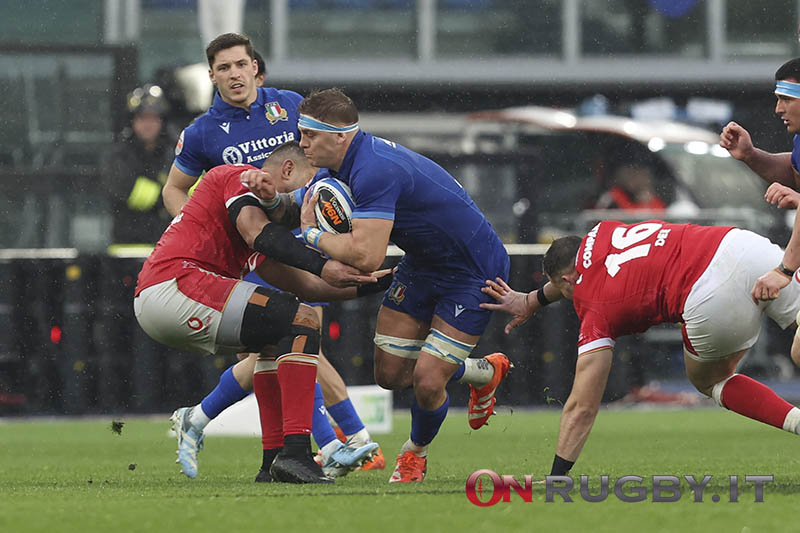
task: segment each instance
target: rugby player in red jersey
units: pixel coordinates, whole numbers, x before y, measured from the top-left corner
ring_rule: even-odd
[[[580,321],[577,364],[572,390],[562,411],[558,442],[551,475],[565,475],[576,461],[596,418],[611,366],[613,347],[618,336],[641,332],[656,324],[683,322],[684,356],[687,376],[698,391],[712,398],[722,407],[789,432],[800,433],[800,411],[760,382],[735,372],[737,364],[758,338],[763,313],[785,328],[794,323],[800,304],[800,284],[794,279],[774,300],[756,303],[750,293],[761,273],[781,266],[783,251],[764,237],[737,228],[671,224],[654,220],[628,225],[613,221],[600,222],[582,239],[574,235],[555,240],[543,258],[543,269],[549,281],[541,288],[528,294],[514,291],[501,279],[488,281],[484,291],[500,303],[483,305],[488,309],[508,311],[515,317],[506,327],[506,334],[544,306],[563,297],[572,301]]]
[[[259,200],[241,181],[242,171],[255,168],[248,165],[223,165],[209,170],[194,194],[165,232],[140,272],[134,300],[135,314],[142,328],[154,339],[175,348],[207,354],[233,354],[245,351],[260,352],[257,371],[268,375],[273,393],[265,402],[259,402],[264,444],[270,443],[269,452],[276,457],[270,472],[273,480],[303,483],[331,483],[310,456],[310,439],[319,337],[319,320],[312,308],[299,302],[295,294],[311,302],[353,298],[370,290],[370,284],[380,285],[376,277],[334,260],[326,259],[300,242],[284,227],[270,223]],[[272,285],[292,292],[282,292],[244,281],[239,278],[253,270]]]

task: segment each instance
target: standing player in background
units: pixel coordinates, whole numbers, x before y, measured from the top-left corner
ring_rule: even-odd
[[[165,206],[176,217],[188,199],[189,191],[203,172],[218,165],[248,163],[258,166],[280,145],[299,138],[297,126],[297,106],[303,97],[292,91],[259,87],[255,77],[260,71],[250,39],[238,34],[224,34],[211,41],[206,50],[210,77],[218,91],[208,112],[198,118],[182,132],[176,148],[176,156],[162,192]],[[247,396],[252,388],[254,356],[228,368],[222,375],[218,386],[196,406],[177,409],[172,417],[178,440],[178,462],[186,476],[197,476],[197,453],[203,446],[203,428],[226,408]],[[352,447],[360,448],[371,440],[347,395],[343,381],[327,360],[322,356],[318,374],[328,396],[331,414],[345,433],[353,437]],[[338,448],[330,438],[333,433],[325,415],[316,417],[315,440],[324,451],[329,473],[341,475],[345,472],[336,469],[332,456]],[[324,411],[323,394],[318,389],[314,412]],[[308,180],[314,173],[306,166],[295,170],[303,173]],[[263,479],[268,464],[263,464],[256,481]]]
[[[257,88],[263,87],[266,80],[267,71],[266,70],[266,64],[263,58],[258,51],[254,50],[253,53],[257,66],[257,69],[255,77],[255,83]]]
[[[353,231],[345,234],[322,233],[317,227],[312,205],[317,199],[307,197],[301,214],[297,201],[289,196],[275,196],[275,191],[260,187],[259,173],[252,171],[241,176],[266,200],[281,204],[269,217],[294,227],[301,219],[305,240],[331,257],[361,269],[378,269],[384,260],[389,239],[406,252],[380,308],[376,325],[374,370],[377,385],[397,391],[413,386],[415,394],[410,437],[403,445],[390,482],[422,482],[427,470],[427,449],[447,415],[449,400],[445,385],[454,380],[471,384],[469,423],[475,430],[485,424],[493,412],[495,390],[511,366],[504,354],[494,354],[484,358],[468,358],[489,320],[490,313],[478,306],[489,299],[480,292],[487,274],[507,276],[510,260],[500,239],[464,189],[440,166],[408,149],[358,130],[358,112],[350,98],[336,88],[309,95],[300,106],[301,145],[313,166],[324,168],[315,178],[334,177],[349,185],[354,198]]]
[[[788,133],[793,134],[793,152],[770,153],[755,147],[747,130],[735,122],[729,122],[720,134],[720,146],[728,150],[732,157],[744,162],[763,179],[769,183],[776,182],[796,189],[800,187],[800,58],[795,58],[783,64],[775,73],[776,85],[775,93],[777,100],[775,111],[783,121]]]
[[[140,325],[152,338],[172,347],[207,354],[229,354],[243,351],[258,352],[257,375],[261,381],[259,405],[269,480],[299,483],[332,483],[311,457],[310,440],[320,327],[315,311],[298,301],[296,296],[241,280],[242,273],[254,270],[276,285],[308,297],[322,300],[352,298],[361,294],[363,288],[336,289],[327,283],[340,287],[378,282],[376,278],[333,260],[326,259],[302,244],[286,229],[269,222],[260,201],[240,182],[241,171],[252,166],[224,165],[210,170],[193,196],[166,230],[139,274],[134,301],[135,314]]]
[[[291,91],[257,87],[255,77],[258,69],[251,42],[247,37],[237,34],[224,34],[211,41],[206,51],[210,69],[209,75],[217,90],[211,108],[197,119],[182,132],[176,150],[176,157],[162,192],[167,209],[175,216],[187,201],[189,191],[203,172],[217,165],[246,163],[260,166],[268,154],[281,144],[298,138],[296,109],[303,96]]]
[[[641,332],[656,324],[683,322],[684,358],[687,376],[696,389],[731,411],[793,433],[800,433],[800,411],[760,382],[735,372],[737,363],[757,341],[764,313],[784,328],[794,323],[800,304],[800,284],[794,282],[773,301],[754,304],[751,291],[759,275],[773,267],[783,270],[781,249],[762,236],[736,228],[670,224],[655,220],[629,225],[614,221],[601,221],[583,239],[574,235],[555,240],[543,257],[543,269],[549,281],[540,289],[525,294],[514,291],[501,279],[487,282],[486,292],[501,303],[483,305],[484,308],[512,313],[515,317],[506,327],[506,334],[548,303],[563,298],[571,299],[580,320],[576,371],[571,393],[563,406],[557,448],[550,475],[567,475],[582,450],[598,412],[612,362],[612,350],[619,336]]]

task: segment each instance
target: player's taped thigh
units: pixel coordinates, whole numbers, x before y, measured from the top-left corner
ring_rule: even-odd
[[[459,365],[465,361],[470,355],[476,344],[472,344],[464,343],[446,335],[440,331],[432,328],[421,350],[425,352],[449,363]]]
[[[277,354],[297,353],[312,354],[316,357],[319,351],[320,341],[320,322],[317,313],[312,307],[305,304],[300,304],[291,322],[288,335],[283,337],[277,344]]]
[[[277,345],[283,339],[293,335],[293,324],[298,313],[300,302],[294,295],[257,285],[247,300],[242,313],[240,332],[240,341],[247,351],[254,352],[261,352],[266,345]]]
[[[419,356],[419,352],[425,343],[424,339],[408,339],[375,333],[374,340],[375,346],[386,353],[403,358],[412,360],[416,360]]]

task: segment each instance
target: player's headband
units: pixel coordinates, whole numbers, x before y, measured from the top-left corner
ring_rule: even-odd
[[[776,82],[776,87],[774,92],[776,95],[789,97],[794,98],[800,98],[800,83],[791,82],[789,81],[781,80]]]
[[[346,133],[358,130],[359,126],[357,123],[346,126],[340,127],[315,119],[312,117],[304,114],[300,114],[298,122],[298,127],[317,131],[339,133]]]

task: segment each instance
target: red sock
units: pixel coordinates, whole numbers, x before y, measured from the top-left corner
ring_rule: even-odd
[[[782,429],[787,415],[794,406],[778,396],[774,391],[765,385],[744,375],[734,374],[723,384],[721,392],[721,404],[728,409],[750,418]],[[718,401],[717,384],[714,388],[714,396]]]
[[[310,435],[311,431],[316,375],[318,356],[301,353],[290,353],[278,357],[278,378],[281,390],[281,399],[283,407],[283,435],[299,434]]]
[[[262,445],[265,450],[283,447],[283,423],[281,399],[281,389],[278,376],[277,364],[275,359],[258,359],[253,378],[253,388],[258,404],[262,435]]]

